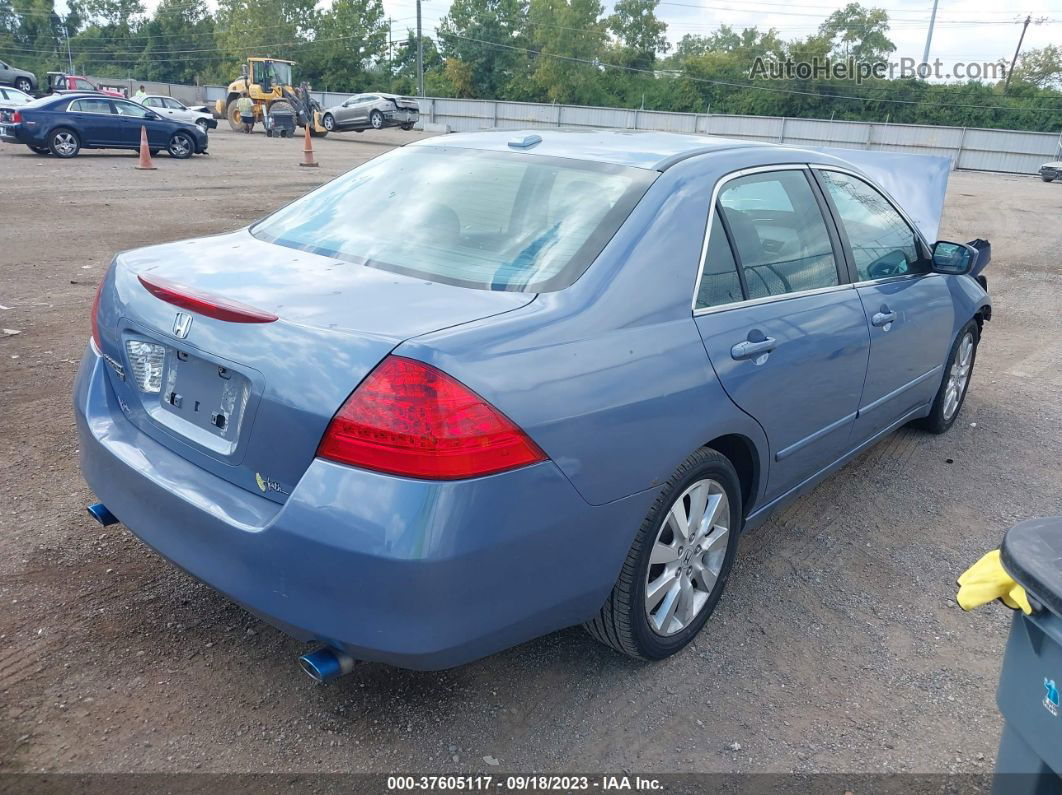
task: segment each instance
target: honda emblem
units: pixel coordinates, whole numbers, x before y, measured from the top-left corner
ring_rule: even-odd
[[[193,320],[193,316],[187,313],[179,312],[176,316],[173,326],[173,333],[176,338],[180,339],[184,339],[188,336]]]

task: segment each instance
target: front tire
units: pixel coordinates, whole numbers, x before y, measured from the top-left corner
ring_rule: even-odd
[[[384,116],[379,110],[373,110],[370,114],[369,119],[371,127],[375,130],[379,130],[383,128],[384,124]]]
[[[1045,176],[1041,176],[1042,181],[1049,183],[1053,181],[1054,177]]]
[[[171,138],[167,146],[167,151],[170,156],[176,159],[188,159],[195,153],[195,143],[191,136],[183,132],[177,132]]]
[[[965,400],[976,357],[976,352],[979,339],[979,328],[976,322],[971,320],[960,331],[953,345],[945,367],[944,376],[928,416],[913,423],[932,434],[943,434],[953,425]]]
[[[237,106],[237,98],[233,98],[228,103],[226,107],[226,117],[232,130],[238,132],[243,132],[243,127],[240,112]]]
[[[743,519],[740,483],[734,467],[726,457],[707,447],[692,454],[665,484],[638,531],[612,591],[596,618],[584,625],[592,637],[626,655],[642,660],[659,660],[678,652],[693,640],[715,608],[731,570]]]
[[[14,87],[24,93],[32,95],[32,90],[33,88],[32,83],[28,78],[20,77],[14,82]]]
[[[49,151],[55,156],[60,158],[67,159],[75,157],[79,152],[81,145],[78,135],[74,131],[67,128],[59,128],[51,133],[49,137]]]

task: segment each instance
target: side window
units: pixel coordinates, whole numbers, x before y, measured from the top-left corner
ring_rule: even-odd
[[[170,98],[164,98],[164,104],[166,108],[177,110],[182,110],[186,108],[181,103],[174,99]]]
[[[136,103],[124,101],[119,101],[114,103],[117,109],[119,115],[142,118],[146,118],[149,112],[149,109]]]
[[[721,221],[720,215],[717,211],[713,216],[707,250],[695,307],[699,309],[739,302],[744,299],[735,259]]]
[[[143,100],[142,104],[147,107],[159,107],[161,102],[159,98],[153,97],[148,97]]]
[[[112,114],[112,107],[109,101],[101,99],[80,99],[70,104],[69,110],[77,112],[104,114]]]
[[[804,170],[779,170],[750,175],[727,182],[719,194],[719,209],[729,233],[747,289],[747,298],[753,299],[834,286],[840,283],[835,255],[827,227]]]
[[[818,172],[847,234],[859,280],[863,281],[909,274],[928,273],[931,269],[929,261],[921,257],[916,234],[897,211],[881,193],[864,181],[843,173],[825,170]]]

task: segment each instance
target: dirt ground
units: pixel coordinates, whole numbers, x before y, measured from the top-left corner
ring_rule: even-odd
[[[0,144],[0,329],[0,364],[0,771],[165,771],[442,772],[447,770],[691,772],[695,771],[990,772],[1002,724],[993,699],[1010,612],[997,605],[966,614],[954,605],[954,578],[1022,518],[1062,513],[1062,303],[1062,187],[1030,177],[953,173],[942,238],[990,238],[995,258],[988,272],[996,310],[981,346],[968,400],[955,428],[942,438],[905,430],[879,444],[744,540],[728,591],[696,645],[666,662],[647,666],[617,656],[575,627],[452,671],[419,674],[371,664],[328,686],[314,686],[294,662],[304,648],[159,559],[120,525],[102,530],[84,512],[92,497],[79,474],[70,396],[75,369],[89,335],[89,310],[97,281],[117,250],[234,229],[415,134],[393,132],[338,136],[315,142],[320,169],[299,168],[302,142],[238,136],[226,130],[211,134],[211,155],[179,163],[161,155],[155,172],[137,172],[130,153],[88,153],[68,163]]]

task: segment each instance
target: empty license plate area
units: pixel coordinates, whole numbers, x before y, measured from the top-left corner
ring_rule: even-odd
[[[230,367],[204,359],[184,351],[167,348],[158,405],[164,414],[160,417],[155,411],[156,419],[195,441],[219,452],[230,454],[235,448],[251,393],[251,384],[247,378]]]

